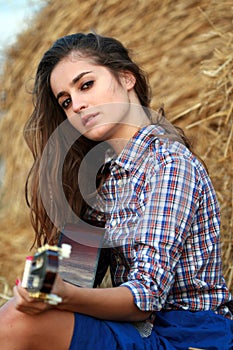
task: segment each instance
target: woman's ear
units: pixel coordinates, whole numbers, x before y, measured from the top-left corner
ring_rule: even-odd
[[[135,85],[136,81],[136,79],[134,75],[129,71],[123,71],[122,73],[121,71],[120,77],[122,85],[124,85],[128,91],[133,89]]]

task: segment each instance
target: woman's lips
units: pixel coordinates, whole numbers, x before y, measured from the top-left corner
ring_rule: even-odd
[[[92,113],[88,114],[81,116],[81,119],[84,126],[87,126],[91,124],[93,119],[99,114],[97,113]]]

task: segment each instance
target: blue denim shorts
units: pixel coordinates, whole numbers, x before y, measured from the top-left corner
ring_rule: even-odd
[[[155,320],[151,335],[146,338],[141,337],[137,329],[131,323],[106,321],[75,313],[75,324],[72,341],[69,350],[158,350],[187,350],[191,347],[212,350],[233,350],[233,321],[209,311],[192,312],[186,311],[169,311],[163,312],[161,311],[156,313]]]

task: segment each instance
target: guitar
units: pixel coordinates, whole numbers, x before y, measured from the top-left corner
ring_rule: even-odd
[[[60,297],[51,293],[51,291],[58,271],[63,280],[80,287],[95,287],[99,279],[96,275],[101,249],[104,233],[104,228],[102,227],[87,223],[80,220],[77,224],[66,224],[61,231],[58,246],[52,246],[47,244],[38,249],[34,256],[30,256],[26,258],[25,266],[22,281],[22,287],[27,289],[31,297],[42,300],[50,304],[55,305],[63,301]],[[101,270],[101,275],[105,272]]]
[[[34,256],[28,256],[26,259],[22,281],[22,286],[28,290],[29,294],[32,298],[39,299],[49,303],[49,304],[56,305],[62,301],[62,298],[51,292],[59,267],[59,260],[65,258],[69,258],[71,253],[71,246],[63,243],[61,247],[55,246],[51,246],[47,244],[38,249]]]

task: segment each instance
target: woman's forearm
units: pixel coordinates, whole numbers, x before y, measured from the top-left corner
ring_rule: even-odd
[[[74,311],[102,319],[120,321],[138,321],[147,319],[150,316],[151,312],[146,312],[142,311],[134,304],[133,295],[127,287],[103,288],[97,288],[93,289],[85,288],[79,288],[66,283],[65,288],[65,293],[63,297],[63,302],[57,306],[57,308],[69,311]]]

